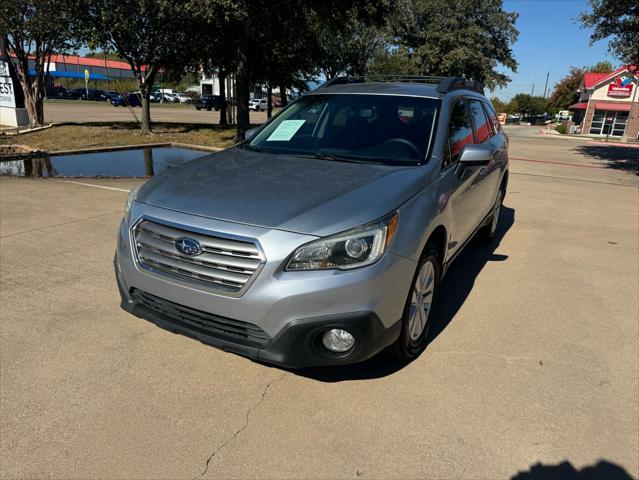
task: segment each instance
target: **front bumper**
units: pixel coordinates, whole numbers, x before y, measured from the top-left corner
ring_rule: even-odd
[[[117,273],[117,258],[116,261],[116,277],[122,301],[121,306],[124,310],[140,318],[150,321],[163,329],[190,337],[212,346],[256,360],[274,364],[289,368],[298,368],[327,365],[337,365],[361,362],[371,357],[394,342],[399,337],[402,321],[398,321],[387,329],[374,312],[359,312],[346,315],[333,315],[289,321],[273,339],[267,335],[257,336],[251,330],[258,327],[247,323],[219,317],[146,294],[135,289],[126,289]],[[331,328],[340,328],[348,330],[355,338],[356,342],[352,350],[341,355],[330,352],[321,345],[321,336],[324,331]]]
[[[170,211],[146,205],[133,204],[132,219],[145,218],[189,226],[194,229],[255,239],[266,256],[263,267],[246,290],[237,295],[225,295],[219,291],[141,268],[136,260],[130,231],[125,223],[121,224],[115,259],[116,276],[122,299],[122,308],[163,328],[189,336],[211,345],[261,361],[292,367],[355,363],[367,359],[393,342],[399,335],[401,317],[416,265],[413,260],[388,253],[374,265],[349,271],[285,272],[282,267],[291,251],[314,238],[306,235],[203,218]],[[356,344],[353,350],[341,356],[331,354],[321,346],[320,334],[327,328],[344,328],[355,336]],[[248,332],[245,336],[235,334],[242,331]]]

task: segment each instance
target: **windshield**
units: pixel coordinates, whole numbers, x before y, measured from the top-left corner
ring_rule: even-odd
[[[440,101],[436,99],[393,95],[357,94],[311,94],[299,99],[267,125],[247,144],[248,148],[275,154],[303,155],[334,160],[379,163],[394,165],[415,165],[423,163],[428,155],[433,133],[435,120]]]

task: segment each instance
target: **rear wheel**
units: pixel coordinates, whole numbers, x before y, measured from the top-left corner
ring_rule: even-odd
[[[212,107],[207,107],[207,109],[206,107],[207,111],[211,111],[212,109]]]
[[[389,349],[389,353],[394,357],[403,360],[412,360],[422,352],[426,346],[428,333],[432,323],[432,312],[437,296],[441,274],[441,266],[437,251],[434,245],[428,245],[418,265],[405,306],[402,318],[402,327],[399,338]]]
[[[199,111],[201,110],[201,107],[197,106],[196,105],[196,110]]]

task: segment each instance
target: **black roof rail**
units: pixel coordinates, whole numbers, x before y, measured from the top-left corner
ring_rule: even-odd
[[[474,80],[470,80],[460,77],[430,76],[406,75],[371,75],[363,76],[342,76],[331,79],[318,87],[318,89],[336,85],[355,83],[364,83],[368,81],[389,82],[414,83],[424,83],[437,85],[437,90],[441,93],[447,93],[453,90],[460,89],[465,89],[474,91],[484,95],[484,84]]]
[[[471,90],[484,95],[484,83],[474,80],[469,80],[462,77],[445,77],[440,83],[436,89],[441,93],[447,93],[453,90],[462,89]]]

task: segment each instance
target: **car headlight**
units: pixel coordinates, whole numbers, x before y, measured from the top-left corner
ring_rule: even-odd
[[[396,232],[398,223],[399,213],[395,212],[382,220],[335,235],[311,242],[298,248],[294,253],[286,266],[286,270],[291,271],[332,269],[339,269],[344,270],[362,267],[376,262],[387,250]]]
[[[128,224],[129,223],[130,213],[132,205],[136,198],[141,185],[138,185],[138,186],[130,190],[130,191],[127,198],[125,206],[124,216],[126,224]]]

